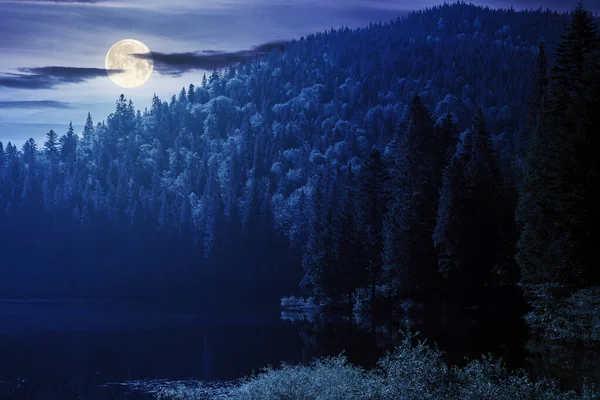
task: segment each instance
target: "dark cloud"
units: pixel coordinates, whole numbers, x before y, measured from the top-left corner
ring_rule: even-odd
[[[40,109],[44,108],[59,109],[68,109],[72,108],[71,104],[63,102],[50,100],[42,100],[40,101],[0,101],[0,109]]]
[[[222,68],[251,59],[255,56],[259,56],[277,49],[282,51],[287,42],[281,41],[262,44],[249,50],[243,50],[232,52],[227,52],[212,50],[206,50],[201,52],[175,53],[167,53],[153,52],[150,54],[132,54],[136,57],[143,59],[153,59],[155,70],[164,75],[180,76],[185,72],[198,69],[210,70],[216,68]]]
[[[74,83],[80,83],[97,77],[106,76],[107,72],[123,72],[120,70],[108,70],[97,68],[88,68],[49,66],[48,67],[26,68],[19,68],[20,73],[9,73],[0,75],[0,87],[19,89],[51,89],[61,84]]]

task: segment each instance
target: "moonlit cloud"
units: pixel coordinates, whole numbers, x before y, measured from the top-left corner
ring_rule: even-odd
[[[188,71],[193,70],[211,70],[215,68],[219,69],[237,63],[249,60],[256,56],[262,55],[277,49],[283,50],[286,42],[272,42],[259,45],[252,49],[229,52],[212,50],[205,50],[201,52],[189,53],[164,53],[154,52],[151,54],[132,54],[137,58],[154,60],[154,67],[160,74],[167,75],[179,76]]]
[[[7,73],[0,76],[0,87],[19,89],[49,89],[54,88],[58,85],[72,83],[81,83],[94,78],[103,76],[107,76],[107,72],[112,72],[119,73],[123,70],[107,70],[99,68],[86,68],[53,66],[47,67],[25,68],[19,68],[20,73]]]

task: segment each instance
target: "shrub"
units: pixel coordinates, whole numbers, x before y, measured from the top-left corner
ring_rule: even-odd
[[[285,365],[279,370],[268,368],[259,375],[249,379],[236,388],[230,395],[230,400],[306,400],[325,399],[329,400],[360,399],[374,399],[373,394],[373,385],[377,380],[369,373],[360,368],[349,365],[345,357],[341,356],[315,361],[311,366],[293,366]]]
[[[443,360],[441,352],[424,341],[416,340],[416,335],[407,334],[394,351],[383,357],[372,371],[367,371],[359,367],[351,365],[343,355],[318,360],[307,366],[282,365],[279,369],[267,368],[257,375],[247,378],[234,386],[220,392],[218,398],[230,400],[448,400],[533,400],[537,399],[552,400],[585,400],[600,399],[599,394],[588,390],[581,395],[570,392],[561,392],[554,383],[542,380],[534,383],[523,371],[509,372],[500,361],[488,355],[470,362],[464,367],[448,367]],[[170,389],[174,400],[203,400],[206,388],[187,388],[180,386]]]
[[[442,353],[438,350],[427,345],[425,341],[418,341],[414,346],[412,342],[416,335],[407,334],[404,339],[395,350],[380,360],[376,372],[382,378],[380,397],[385,399],[400,398],[408,400],[434,399],[443,398],[446,389],[445,384],[448,380],[448,368],[442,359]]]

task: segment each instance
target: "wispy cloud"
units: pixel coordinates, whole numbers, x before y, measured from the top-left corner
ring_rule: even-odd
[[[236,63],[248,60],[255,56],[263,55],[271,51],[278,49],[282,51],[286,43],[282,41],[262,44],[248,50],[243,50],[232,52],[228,52],[211,50],[207,50],[200,52],[174,53],[167,53],[153,52],[150,54],[132,54],[137,58],[153,60],[155,70],[164,75],[179,76],[188,71],[199,69],[208,70],[216,68],[223,68]]]
[[[19,68],[20,73],[7,73],[0,76],[0,87],[19,89],[50,89],[54,88],[58,85],[72,83],[80,83],[97,77],[106,76],[108,72],[122,72],[122,70],[109,70],[98,68],[87,68],[71,67],[50,66],[46,67],[26,68]]]
[[[0,101],[0,109],[40,109],[44,108],[57,109],[69,109],[73,108],[71,104],[64,102],[49,100],[41,100],[39,101]]]

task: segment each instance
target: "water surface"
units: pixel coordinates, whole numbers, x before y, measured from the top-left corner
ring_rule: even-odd
[[[113,302],[43,301],[14,301],[2,300],[0,304],[0,399],[145,399],[153,396],[133,391],[122,385],[104,385],[135,380],[159,379],[176,380],[231,380],[248,374],[266,365],[278,365],[282,361],[294,363],[299,361],[302,354],[303,342],[297,325],[280,321],[277,315],[267,316],[208,318],[192,314],[163,313],[134,310]]]

